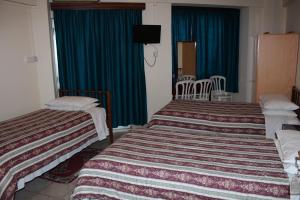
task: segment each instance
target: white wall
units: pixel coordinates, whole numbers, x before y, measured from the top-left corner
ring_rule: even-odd
[[[25,5],[33,6],[37,5],[37,0],[10,0],[13,2]]]
[[[48,8],[48,4],[46,0],[37,0],[37,6],[31,6],[32,20],[33,32],[34,44],[35,54],[38,58],[38,62],[36,63],[37,67],[38,79],[38,85],[40,102],[40,106],[42,106],[50,100],[55,98],[54,85],[53,70],[52,66],[51,47],[49,23]]]
[[[299,0],[295,0],[293,1],[289,1],[289,3],[287,5],[287,13],[286,30],[287,32],[291,32],[291,31],[295,32],[300,33],[300,12],[300,2]],[[300,87],[300,52],[299,50],[298,58],[298,62],[296,80],[296,85],[299,89]]]
[[[300,32],[300,11],[300,1],[298,0],[294,0],[292,1],[288,1],[291,2],[287,4],[287,15],[286,30],[289,31]]]
[[[25,56],[34,56],[34,50],[33,37],[30,7],[4,1],[0,1],[0,62],[1,60],[0,69],[0,121],[4,120],[35,110],[39,107],[39,95],[37,79],[37,67],[35,63],[31,64],[24,63]]]
[[[247,92],[249,89],[248,90],[247,86],[250,81],[248,78],[247,74],[248,74],[247,70],[248,64],[248,49],[249,43],[248,45],[249,31],[249,7],[245,7],[240,9],[240,29],[239,58],[239,93],[233,95],[233,100],[236,101],[247,101]],[[244,50],[247,49],[246,51]]]
[[[145,72],[146,80],[147,96],[148,116],[148,120],[150,120],[152,115],[171,100],[172,96],[172,84],[172,60],[171,37],[171,4],[167,3],[146,3],[146,9],[143,13],[143,24],[161,24],[161,44],[154,44],[158,50],[158,56],[156,64],[154,67],[149,67],[145,62]],[[153,58],[153,50],[148,44],[145,48],[145,55],[146,59]]]
[[[282,0],[264,0],[263,20],[261,21],[263,22],[262,27],[262,32],[279,33],[283,33],[285,32],[286,16],[286,7],[285,9],[282,5]]]
[[[0,58],[1,62],[0,67],[0,121],[24,114],[36,110],[44,105],[44,103],[54,98],[54,89],[51,56],[48,16],[47,0],[30,0],[15,2],[9,2],[0,0]],[[28,56],[37,56],[38,61],[33,63],[25,63],[24,58]]]

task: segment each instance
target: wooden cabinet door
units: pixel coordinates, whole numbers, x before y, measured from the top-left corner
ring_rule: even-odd
[[[196,49],[195,42],[183,42],[182,47],[182,75],[192,75],[196,76]]]
[[[289,97],[291,96],[292,88],[295,84],[296,76],[297,59],[299,38],[298,34],[267,34],[263,35],[260,35],[258,39],[257,71],[256,84],[256,101],[258,102],[260,95],[267,94],[284,94]]]

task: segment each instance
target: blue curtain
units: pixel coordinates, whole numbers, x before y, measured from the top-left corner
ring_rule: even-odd
[[[197,41],[196,66],[196,75],[198,79],[208,78],[213,75],[221,75],[227,77],[227,91],[234,92],[238,92],[238,81],[239,35],[239,23],[240,13],[239,9],[218,8],[180,7],[174,6],[172,9],[172,34],[173,56],[173,84],[175,83],[177,76],[177,41]]]
[[[172,10],[172,59],[173,63],[172,78],[172,85],[174,86],[176,82],[178,75],[177,69],[178,63],[178,58],[177,53],[178,55],[177,48],[177,42],[182,41],[190,41],[193,39],[192,36],[192,28],[194,23],[193,20],[193,15],[190,14],[188,9],[175,9],[178,7],[173,7]]]
[[[143,56],[143,44],[133,43],[132,38],[132,33],[133,25],[142,23],[142,10],[54,10],[54,18],[56,37],[60,88],[65,89],[98,89],[111,91],[112,101],[113,127],[122,126],[133,124],[141,125],[147,123],[147,115],[146,92],[144,67]]]

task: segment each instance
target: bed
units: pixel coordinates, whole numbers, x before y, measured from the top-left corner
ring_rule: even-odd
[[[180,100],[173,100],[159,111],[153,115],[152,119],[149,124],[149,128],[156,128],[168,130],[181,130],[187,132],[200,133],[205,132],[213,134],[225,134],[229,133],[240,134],[247,134],[249,137],[258,136],[275,139],[275,131],[280,130],[283,124],[300,124],[299,119],[299,109],[295,111],[297,114],[291,110],[279,110],[283,107],[294,107],[296,110],[299,103],[299,92],[294,86],[292,99],[293,103],[286,97],[284,104],[282,100],[277,100],[269,101],[269,107],[272,103],[272,107],[279,107],[275,109],[265,109],[262,103],[258,104],[234,102],[212,102],[202,101]],[[294,103],[297,105],[290,105]],[[271,95],[264,95],[267,96],[273,96]],[[275,101],[279,101],[276,104]],[[281,95],[273,95],[277,96]]]
[[[294,86],[292,89],[292,99],[291,97],[292,103],[293,101],[296,105],[300,105],[300,90]],[[300,120],[300,109],[299,109],[295,111],[297,115],[297,116]]]
[[[285,171],[276,145],[273,140],[265,137],[265,118],[258,104],[240,103],[223,103],[180,101],[172,101],[168,105],[154,115],[147,128],[132,129],[125,135],[111,146],[85,164],[78,177],[77,184],[71,197],[73,200],[94,199],[194,199],[289,199],[293,196],[290,191],[291,185],[288,175]],[[300,197],[296,195],[296,200]]]
[[[73,200],[86,199],[198,199],[290,199],[289,181],[283,167],[273,140],[262,138],[250,138],[241,133],[237,138],[236,134],[217,135],[207,134],[192,134],[180,131],[153,129],[134,129],[125,135],[111,146],[85,164],[80,173],[72,198]]]
[[[0,200],[13,199],[15,191],[24,187],[25,182],[29,181],[54,167],[89,145],[99,140],[105,139],[109,134],[109,139],[112,144],[113,140],[111,121],[111,116],[110,93],[100,91],[60,90],[60,96],[70,95],[87,96],[93,96],[99,98],[100,102],[105,98],[106,110],[102,108],[92,108],[85,112],[81,111],[67,111],[61,110],[43,109],[9,120],[0,123]]]
[[[265,137],[265,118],[260,108],[259,104],[247,103],[223,102],[209,102],[177,100],[173,100],[159,111],[153,115],[152,119],[149,124],[149,128],[156,128],[168,130],[181,130],[185,132],[202,133],[204,132],[214,134],[214,133],[223,134],[234,134],[238,135],[242,134],[251,137]]]

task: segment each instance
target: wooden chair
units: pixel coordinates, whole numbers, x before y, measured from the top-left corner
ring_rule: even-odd
[[[212,84],[210,79],[201,79],[203,80],[198,80],[194,82],[193,90],[194,92],[193,96],[193,100],[208,101],[209,101],[211,89]]]
[[[189,100],[192,99],[193,93],[193,89],[194,81],[190,80],[185,80],[187,81],[181,81],[177,82],[175,88],[176,86],[176,90],[175,99]]]

